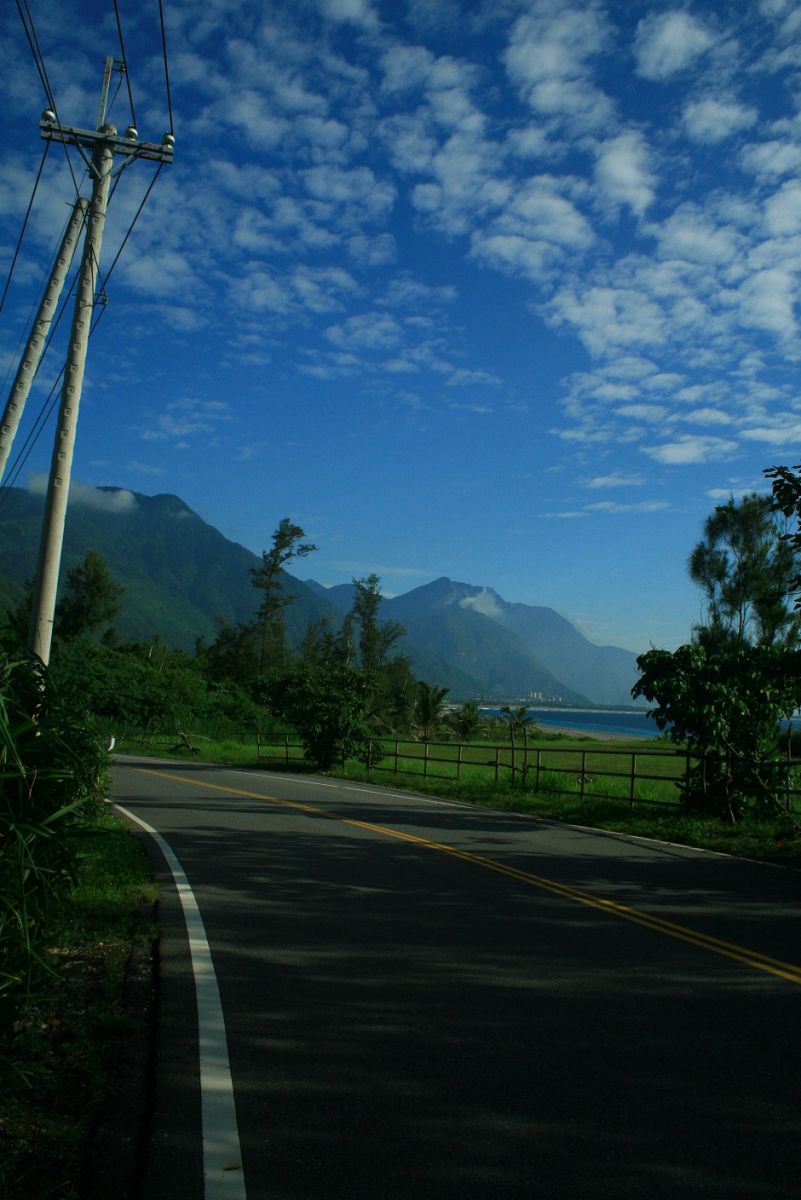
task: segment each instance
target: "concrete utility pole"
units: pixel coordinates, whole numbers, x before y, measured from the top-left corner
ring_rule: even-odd
[[[46,140],[75,145],[86,161],[93,183],[62,390],[59,417],[51,463],[32,608],[29,641],[29,651],[46,665],[49,661],[74,447],[88,341],[93,313],[95,289],[112,171],[115,154],[127,157],[123,167],[135,157],[167,163],[172,161],[174,141],[172,134],[165,134],[161,145],[139,142],[137,130],[131,125],[120,138],[115,127],[106,123],[106,108],[113,58],[106,58],[96,130],[92,131],[61,125],[52,109],[44,111],[40,125],[42,136]]]
[[[79,197],[75,203],[55,262],[21,359],[0,424],[0,481],[3,476],[14,440],[32,384],[38,369],[46,341],[69,268],[76,249],[89,201]]]

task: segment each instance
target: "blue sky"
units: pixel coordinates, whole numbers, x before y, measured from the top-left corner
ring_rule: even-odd
[[[320,548],[297,572],[331,585],[376,571],[391,594],[443,576],[495,588],[509,601],[548,605],[569,616],[590,639],[639,650],[686,641],[702,603],[684,568],[707,513],[730,496],[764,488],[763,467],[801,459],[798,310],[801,282],[801,10],[789,0],[690,4],[531,0],[291,1],[165,0],[176,145],[174,165],[163,170],[108,287],[108,307],[90,347],[74,470],[80,483],[176,494],[228,536],[260,552],[282,516],[290,515]],[[9,4],[1,18],[0,254],[4,278],[42,152],[37,123],[45,98],[17,14]],[[120,54],[112,2],[28,0],[62,121],[93,128],[104,56]],[[74,192],[63,154],[52,148],[0,324],[3,372],[11,359]],[[158,142],[168,123],[157,0],[118,0],[140,137]],[[109,211],[102,263],[110,263],[151,178],[152,167],[138,162],[125,171]],[[48,430],[27,461],[19,482],[35,488],[50,456]],[[30,404],[31,422],[62,363],[56,342]],[[121,129],[130,119],[124,84],[111,112]]]

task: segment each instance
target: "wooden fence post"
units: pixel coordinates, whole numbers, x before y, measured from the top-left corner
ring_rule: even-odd
[[[582,750],[581,755],[580,793],[580,800],[583,801],[585,793],[586,756],[586,751]]]
[[[456,776],[456,780],[459,781],[460,777],[460,773],[462,758],[462,753],[463,747],[461,743],[459,743],[457,749]]]
[[[637,756],[635,751],[631,755],[630,791],[630,807],[632,807],[633,809],[635,793],[636,765]]]

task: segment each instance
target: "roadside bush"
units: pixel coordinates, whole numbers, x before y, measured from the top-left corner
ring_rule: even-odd
[[[71,883],[72,858],[67,826],[74,812],[100,802],[104,790],[106,757],[99,738],[81,714],[61,702],[42,667],[25,660],[13,662],[4,657],[0,661],[0,1030],[5,1037],[12,1034],[20,1005],[48,970],[43,954],[48,939],[48,921],[52,904]]]
[[[266,696],[273,713],[279,715],[298,733],[306,754],[323,770],[330,770],[333,765],[350,757],[366,761],[370,744],[370,733],[366,725],[369,702],[367,683],[363,673],[344,666],[321,664],[313,667],[302,667],[270,682],[267,686]]]

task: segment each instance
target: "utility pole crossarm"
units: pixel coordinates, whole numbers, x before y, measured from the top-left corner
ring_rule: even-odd
[[[174,139],[172,134],[166,132],[160,144],[139,141],[136,129],[130,125],[123,136],[119,136],[113,126],[106,125],[100,130],[91,131],[61,124],[52,110],[45,110],[40,121],[40,129],[42,138],[47,141],[75,145],[93,152],[99,139],[108,144],[114,154],[157,161],[168,164],[174,160]]]

